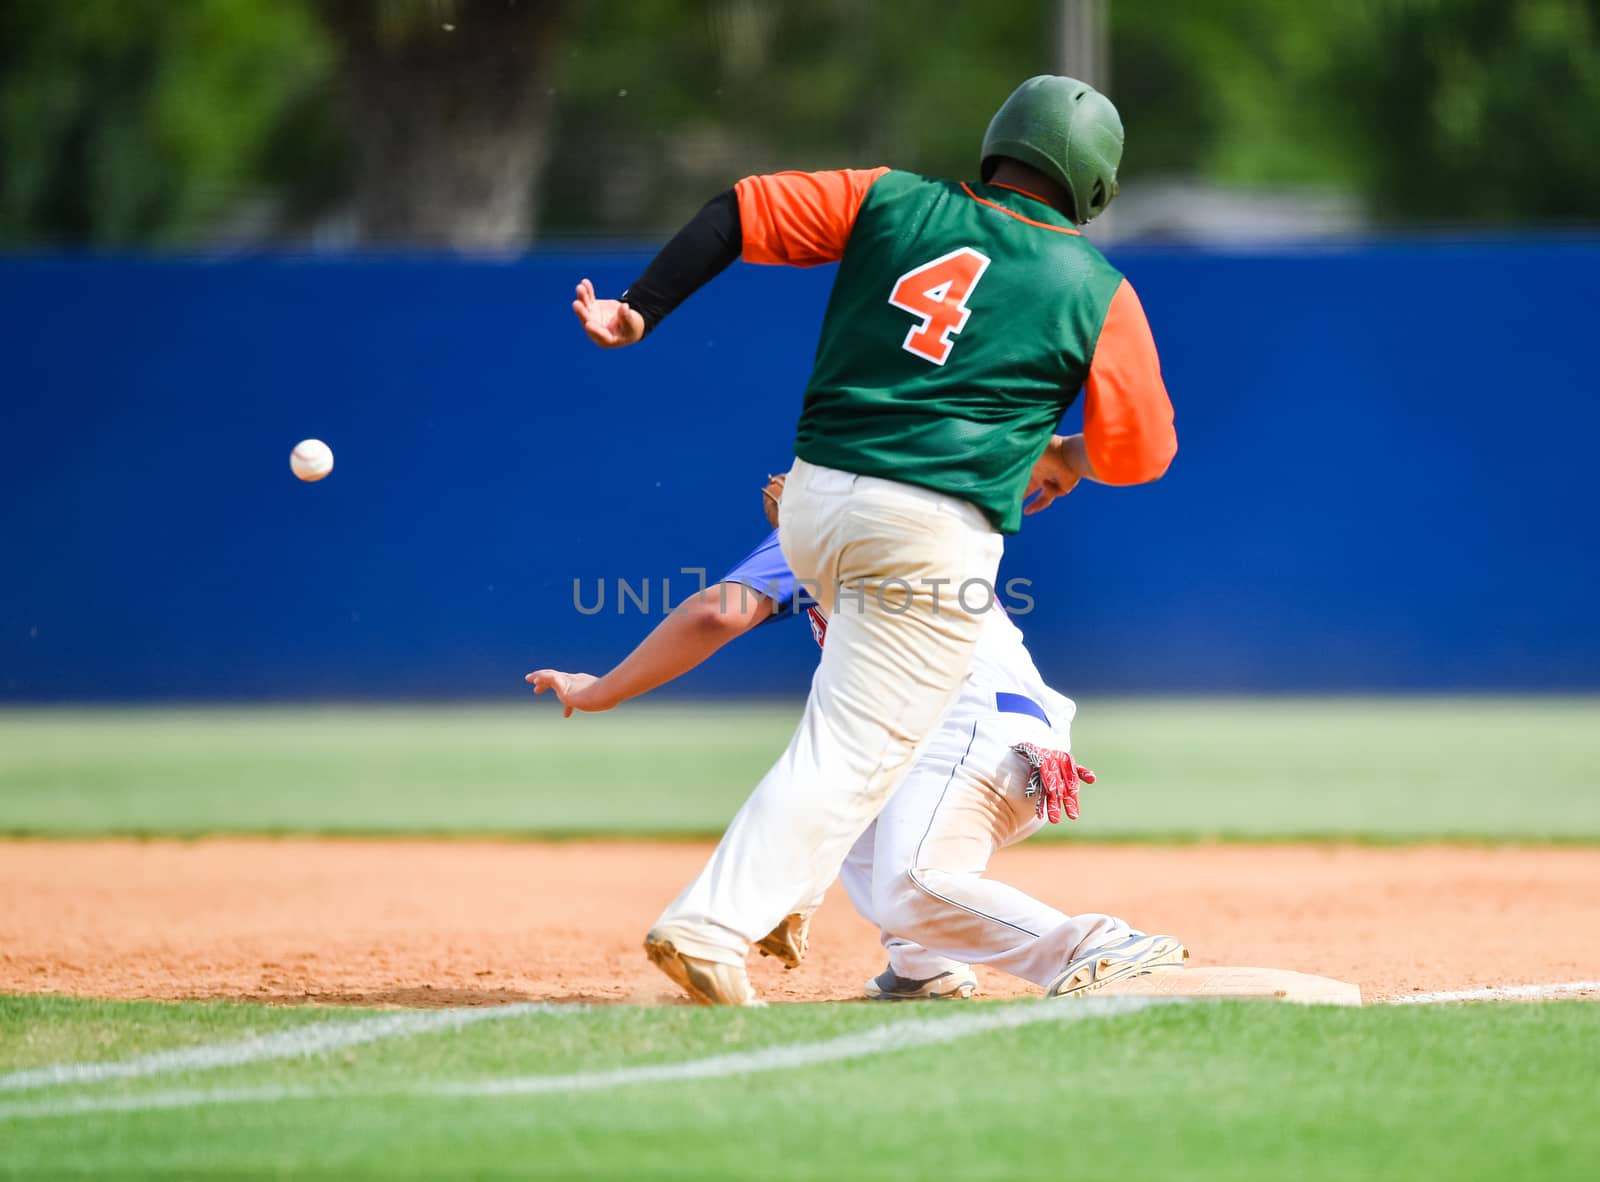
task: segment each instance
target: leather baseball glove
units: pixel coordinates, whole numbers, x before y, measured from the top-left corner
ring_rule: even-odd
[[[777,528],[779,523],[779,507],[786,480],[786,474],[769,475],[767,482],[762,491],[766,518],[772,528]]]

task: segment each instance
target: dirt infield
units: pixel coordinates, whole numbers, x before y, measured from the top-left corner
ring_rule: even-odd
[[[706,857],[707,846],[688,844],[288,840],[0,842],[0,992],[161,999],[224,998],[290,1003],[444,1006],[528,1000],[605,1003],[677,1000],[638,949],[642,932]],[[1270,965],[1355,980],[1371,1001],[1421,991],[1600,978],[1600,849],[1280,846],[1098,847],[1037,844],[1003,852],[994,873],[1067,909],[1112,911],[1147,929],[1177,932],[1191,945],[1196,963]],[[773,1001],[852,999],[884,962],[875,937],[835,888],[818,919],[807,964],[790,973],[753,957],[756,987]],[[1017,995],[1030,989],[999,974],[979,970],[986,994]]]

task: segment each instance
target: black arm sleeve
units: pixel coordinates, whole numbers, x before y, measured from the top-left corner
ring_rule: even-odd
[[[742,231],[738,202],[734,190],[728,189],[710,200],[667,244],[624,294],[625,301],[643,316],[646,334],[698,289],[721,272],[742,253]]]

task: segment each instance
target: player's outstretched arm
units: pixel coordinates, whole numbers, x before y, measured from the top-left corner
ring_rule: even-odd
[[[658,253],[644,272],[628,288],[621,299],[598,299],[590,279],[580,281],[572,307],[590,340],[604,349],[636,344],[680,304],[739,257],[742,243],[738,200],[731,189],[711,199]]]
[[[617,667],[602,677],[543,668],[524,677],[537,694],[552,690],[563,704],[565,718],[575,711],[602,712],[663,685],[696,667],[724,645],[768,619],[773,601],[740,583],[718,583],[679,604]]]
[[[615,348],[637,343],[692,294],[741,256],[753,263],[811,266],[840,260],[866,191],[889,170],[881,169],[783,173],[749,177],[711,199],[663,248],[620,299],[598,299],[588,278],[579,283],[573,309],[589,338],[600,347]]]

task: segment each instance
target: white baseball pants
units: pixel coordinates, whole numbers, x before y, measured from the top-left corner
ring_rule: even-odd
[[[1070,916],[1006,884],[983,877],[994,851],[1033,835],[1045,822],[1036,817],[1034,800],[1025,795],[1030,765],[1009,748],[1021,740],[1052,746],[1049,728],[1011,714],[987,713],[962,726],[947,724],[874,824],[852,848],[840,876],[856,910],[882,930],[891,968],[901,977],[923,980],[976,963],[991,966],[1043,986],[1080,954],[1126,937],[1133,929],[1118,917],[1094,913]]]
[[[752,942],[764,936],[801,901],[820,895],[838,873],[852,845],[880,813],[937,728],[967,673],[984,614],[989,608],[1003,545],[1001,537],[973,505],[939,492],[796,461],[787,479],[781,512],[780,541],[791,568],[813,593],[829,616],[827,640],[799,726],[787,748],[732,821],[705,869],[666,910],[656,926],[671,925],[677,948],[691,956],[742,965]]]

